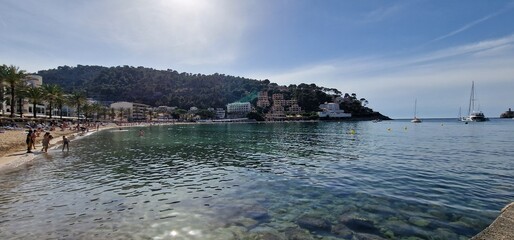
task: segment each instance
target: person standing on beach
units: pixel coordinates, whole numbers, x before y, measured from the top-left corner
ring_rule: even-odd
[[[36,136],[37,138],[36,130],[34,130],[31,135],[32,150],[33,148],[35,151],[36,147],[35,148],[36,141]]]
[[[62,150],[63,152],[66,146],[67,151],[69,151],[69,140],[70,139],[66,138],[66,136],[63,136],[63,146]]]
[[[29,130],[26,137],[27,151],[27,153],[32,153],[31,149],[32,147],[32,133],[33,135],[32,129],[29,129]]]
[[[42,151],[47,152],[49,145],[50,140],[54,137],[48,132],[47,131],[43,137],[42,143],[43,147]]]

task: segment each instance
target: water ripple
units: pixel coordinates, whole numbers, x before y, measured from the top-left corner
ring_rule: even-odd
[[[481,230],[493,219],[502,206],[513,199],[514,171],[512,140],[502,128],[513,127],[506,123],[466,126],[450,122],[429,122],[413,126],[407,122],[395,121],[376,124],[366,122],[188,125],[147,128],[143,139],[138,137],[137,130],[102,132],[75,142],[70,153],[51,152],[52,158],[38,158],[32,166],[20,171],[0,175],[0,239],[72,238],[99,239],[121,238],[126,239],[223,239],[251,237],[257,231],[276,231],[284,235],[292,228],[302,227],[298,220],[305,216],[319,216],[332,226],[333,231],[319,231],[308,233],[345,239],[348,233],[357,238],[362,234],[372,234],[384,238],[432,238],[453,239],[469,237]]]

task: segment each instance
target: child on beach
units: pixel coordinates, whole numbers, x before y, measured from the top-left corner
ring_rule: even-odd
[[[26,137],[27,151],[27,153],[32,153],[31,149],[32,147],[32,133],[33,135],[32,129],[29,129],[29,130]]]
[[[69,142],[68,138],[65,137],[67,136],[63,136],[63,146],[62,150],[63,152],[66,146],[67,151],[69,151]]]
[[[54,137],[48,132],[47,131],[43,137],[42,143],[43,147],[42,151],[47,152],[49,145],[50,140]]]
[[[36,134],[36,130],[34,130],[31,135],[31,145],[32,143],[31,149],[35,149],[34,150],[36,149],[35,145],[36,143],[36,139],[37,135]]]

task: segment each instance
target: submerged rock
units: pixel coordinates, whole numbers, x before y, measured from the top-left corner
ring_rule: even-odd
[[[349,218],[345,216],[344,216],[340,218],[340,222],[347,226],[350,229],[356,232],[363,233],[376,234],[380,234],[380,230],[376,227],[373,221],[367,219],[355,217],[351,217]]]
[[[252,229],[249,234],[245,239],[266,240],[286,240],[286,239],[285,235],[272,228],[266,227],[257,227],[259,228]]]
[[[409,220],[410,223],[419,227],[426,227],[430,224],[430,220],[424,219],[426,218],[416,217],[410,217]]]
[[[248,229],[254,227],[260,223],[257,220],[250,218],[241,217],[241,218],[236,219],[231,223],[237,226],[242,226]]]
[[[246,229],[241,227],[232,226],[227,228],[222,228],[214,230],[209,236],[210,237],[217,239],[223,239],[230,240],[243,239],[247,234]]]
[[[386,239],[380,236],[371,234],[363,233],[355,233],[354,238],[352,239],[361,240],[384,240]]]
[[[285,235],[288,240],[314,240],[314,239],[311,234],[307,231],[297,228],[287,228],[284,232]]]
[[[305,229],[307,229],[311,231],[330,231],[331,229],[331,225],[329,221],[320,216],[310,214],[306,214],[301,216],[300,216],[296,221],[299,226]]]
[[[341,223],[340,223],[333,225],[331,229],[332,234],[342,237],[345,239],[351,239],[353,235],[353,231],[350,229],[345,225]]]
[[[267,209],[261,206],[255,205],[257,206],[252,206],[245,209],[243,215],[246,217],[254,219],[260,221],[266,221],[270,217]]]
[[[287,239],[283,236],[277,233],[271,232],[259,232],[255,233],[251,233],[247,238],[244,239],[267,240],[285,240]]]

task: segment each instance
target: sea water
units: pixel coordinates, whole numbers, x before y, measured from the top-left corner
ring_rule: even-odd
[[[427,120],[418,125],[408,121],[358,122],[307,122],[239,124],[196,124],[130,128],[126,131],[107,130],[70,142],[70,153],[53,148],[46,154],[41,154],[29,165],[19,170],[0,174],[0,239],[281,239],[466,239],[476,234],[493,221],[503,206],[514,200],[514,121],[496,119],[483,123],[466,124],[453,120]],[[139,136],[139,129],[146,131],[143,137]]]

